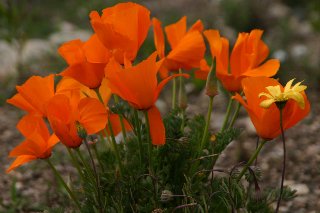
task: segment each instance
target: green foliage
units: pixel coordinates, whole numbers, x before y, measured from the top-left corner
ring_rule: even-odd
[[[125,143],[122,141],[117,144],[123,168],[121,172],[117,159],[115,150],[109,140],[103,140],[98,144],[100,168],[98,166],[100,185],[100,199],[97,190],[95,176],[92,169],[86,164],[89,160],[85,159],[82,164],[84,179],[78,189],[78,198],[82,200],[81,212],[97,212],[101,211],[110,212],[229,212],[245,209],[249,212],[261,212],[265,213],[272,212],[271,204],[276,202],[280,190],[260,190],[259,183],[261,176],[261,170],[257,167],[250,167],[246,174],[244,182],[237,180],[240,164],[228,169],[212,169],[217,157],[232,141],[238,137],[241,131],[237,129],[231,129],[215,134],[215,140],[210,139],[209,134],[202,150],[199,152],[201,140],[205,123],[205,118],[199,114],[191,118],[185,118],[185,127],[181,129],[182,119],[180,110],[174,110],[167,115],[163,119],[166,130],[166,145],[151,149],[151,160],[148,159],[149,146],[147,138],[147,127],[140,116],[136,116],[134,111],[125,103],[119,102],[112,107],[112,111],[122,115],[127,118],[133,128],[133,134],[128,136]],[[286,188],[283,194],[283,201],[294,199],[295,191]],[[139,146],[138,132],[141,132],[142,147]],[[53,209],[48,212],[59,212],[61,209]],[[140,148],[143,152],[140,157]]]

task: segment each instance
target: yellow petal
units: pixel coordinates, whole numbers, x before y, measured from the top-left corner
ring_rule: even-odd
[[[279,85],[275,86],[270,86],[266,87],[266,88],[273,97],[277,97],[281,94],[281,90]]]
[[[286,95],[288,99],[292,99],[296,101],[298,105],[301,109],[304,109],[305,105],[304,98],[301,93],[297,92],[290,92],[287,94]]]
[[[264,108],[268,108],[276,101],[274,99],[267,99],[263,101],[260,103],[260,106]]]
[[[295,79],[293,79],[288,82],[287,83],[285,86],[284,91],[285,94],[286,92],[290,91],[292,84]]]

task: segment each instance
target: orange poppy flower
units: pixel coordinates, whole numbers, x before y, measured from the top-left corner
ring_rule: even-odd
[[[156,108],[155,103],[158,98],[160,92],[168,81],[173,78],[179,76],[189,77],[185,74],[179,74],[168,77],[158,84],[157,79],[157,74],[160,65],[156,63],[156,53],[153,53],[148,59],[134,66],[124,68],[112,58],[106,68],[106,76],[109,80],[111,91],[118,95],[136,109],[141,110],[147,110],[150,122],[150,132],[153,144],[156,145],[161,145],[165,143],[165,130],[159,110]]]
[[[88,97],[95,98],[99,100],[100,100],[95,91],[82,84],[76,80],[72,78],[68,77],[63,77],[59,82],[56,87],[56,94],[63,94],[69,97],[70,97],[76,94],[73,93],[79,93],[79,97],[82,98]],[[108,82],[106,78],[103,78],[100,86],[98,90],[101,97],[103,101],[104,105],[107,105],[109,100],[111,96],[111,91],[108,85]]]
[[[18,123],[17,127],[20,131],[26,138],[22,143],[17,146],[10,152],[9,157],[17,157],[14,161],[9,167],[6,172],[9,172],[14,169],[30,161],[37,159],[43,159],[51,157],[51,151],[53,146],[57,144],[59,140],[54,134],[51,136],[42,117],[35,115],[26,115]]]
[[[139,49],[144,41],[147,35],[150,25],[150,11],[146,8],[140,5],[135,3],[128,2],[126,3],[120,3],[115,5],[115,6],[104,9],[101,18],[97,11],[92,11],[90,14],[91,24],[95,32],[105,47],[111,51],[113,55],[119,63],[124,64],[124,57],[132,62],[135,58]]]
[[[265,76],[270,77],[276,74],[280,66],[279,60],[275,59],[271,59],[264,62],[270,52],[267,46],[261,39],[263,32],[264,31],[255,29],[248,33],[240,33],[230,56],[230,63],[229,60],[229,44],[228,40],[220,36],[219,32],[216,30],[207,30],[203,32],[209,43],[212,56],[216,58],[216,76],[222,83],[225,89],[231,92],[241,91],[241,80],[245,77]]]
[[[276,80],[271,78],[263,77],[249,77],[242,80],[242,86],[246,99],[245,101],[238,93],[233,98],[240,102],[246,109],[250,117],[252,122],[256,129],[258,135],[262,138],[269,140],[275,138],[281,134],[280,125],[280,114],[279,110],[275,104],[273,104],[267,109],[260,106],[261,102],[267,98],[259,98],[259,93],[267,93],[268,91],[266,87],[273,86],[280,86],[281,91],[284,90],[283,86]],[[302,109],[297,102],[291,99],[287,101],[286,105],[283,109],[283,126],[285,130],[293,126],[302,119],[307,116],[310,110],[310,104],[304,92],[301,93],[304,99],[305,107]]]
[[[107,111],[103,104],[100,103],[97,99],[93,98],[84,98],[80,99],[75,96],[75,98],[71,97],[61,94],[56,94],[49,102],[47,108],[48,115],[48,119],[53,130],[62,143],[68,147],[72,148],[76,148],[80,146],[82,142],[82,138],[79,137],[77,129],[79,126],[85,130],[87,134],[92,134],[96,133],[101,130],[106,126],[108,116],[107,115]]]
[[[16,86],[18,93],[11,98],[7,100],[7,102],[21,109],[33,114],[38,114],[45,117],[46,115],[46,105],[49,100],[54,96],[54,76],[53,74],[46,77],[34,76],[30,77],[25,83],[20,86]]]
[[[61,56],[65,59],[69,66],[62,72],[59,74],[63,76],[68,76],[73,78],[90,88],[96,88],[100,85],[102,80],[104,76],[104,68],[109,60],[110,55],[109,50],[106,49],[95,34],[86,42],[82,42],[81,40],[74,40],[64,43],[58,50]]]
[[[203,24],[199,19],[187,32],[187,19],[185,15],[177,22],[173,24],[166,26],[165,30],[171,49],[167,56],[165,56],[165,47],[164,34],[161,26],[161,22],[155,18],[152,19],[154,34],[154,40],[157,51],[160,58],[165,58],[162,66],[160,72],[161,77],[165,77],[168,76],[168,71],[176,71],[182,68],[187,70],[192,68],[199,67],[200,60],[204,57],[205,49],[205,45],[201,33],[203,29]]]

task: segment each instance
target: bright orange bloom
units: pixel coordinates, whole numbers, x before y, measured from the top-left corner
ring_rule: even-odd
[[[182,68],[187,70],[193,68],[199,67],[200,60],[204,57],[205,49],[205,44],[201,33],[203,29],[203,24],[199,19],[187,32],[187,19],[185,15],[177,22],[173,24],[169,25],[165,27],[165,31],[170,45],[171,46],[171,50],[167,56],[165,56],[165,45],[164,34],[161,26],[161,22],[155,18],[152,19],[154,34],[154,40],[157,51],[160,58],[165,58],[163,65],[161,68],[160,73],[162,77],[166,77],[168,75],[168,71],[176,71]]]
[[[73,78],[90,88],[96,88],[100,85],[102,80],[104,76],[104,66],[108,63],[110,56],[110,52],[103,45],[95,34],[86,42],[82,42],[81,40],[74,40],[64,43],[58,50],[61,56],[65,59],[69,66],[59,75],[68,76]]]
[[[23,142],[16,147],[10,152],[9,157],[16,157],[15,161],[9,167],[6,172],[9,172],[14,169],[30,161],[37,159],[43,159],[51,157],[51,151],[53,146],[57,144],[59,140],[54,134],[51,136],[42,117],[35,115],[30,115],[30,114],[23,117],[18,123],[17,127],[20,131],[26,138]]]
[[[279,110],[275,104],[273,104],[267,109],[260,106],[261,102],[267,98],[259,98],[259,94],[264,92],[267,93],[268,91],[266,87],[271,86],[280,86],[282,92],[284,90],[283,86],[276,80],[271,78],[263,77],[249,77],[242,80],[242,86],[246,99],[245,101],[238,93],[233,98],[240,102],[246,109],[256,129],[258,135],[262,138],[269,140],[275,138],[281,134],[280,125],[280,114]],[[304,92],[301,93],[304,99],[305,107],[306,108],[302,109],[297,102],[290,98],[283,109],[283,126],[285,130],[293,126],[302,119],[307,116],[310,110],[310,104]]]
[[[95,91],[82,84],[76,80],[72,78],[68,77],[63,77],[59,82],[56,87],[56,94],[63,94],[69,97],[74,96],[76,92],[77,93],[78,93],[80,98],[90,97],[93,98],[100,100]],[[103,78],[100,86],[98,90],[101,97],[103,101],[104,105],[107,105],[109,100],[111,96],[111,91],[108,85],[108,83],[107,79]]]
[[[105,47],[111,51],[113,55],[119,63],[124,64],[124,57],[132,62],[135,58],[139,49],[144,41],[147,35],[150,25],[150,11],[146,8],[140,5],[135,3],[128,2],[126,3],[120,3],[115,5],[115,6],[104,9],[101,18],[97,11],[92,11],[90,14],[91,24],[95,32]]]
[[[180,76],[189,77],[185,74],[179,75],[173,75],[165,79],[158,84],[157,79],[157,73],[159,69],[159,66],[156,62],[156,53],[153,53],[149,58],[135,66],[123,68],[114,60],[112,58],[106,68],[106,76],[110,81],[110,87],[112,92],[118,95],[123,99],[127,101],[130,105],[139,110],[147,110],[149,116],[150,124],[150,132],[152,139],[153,145],[163,145],[165,142],[165,131],[161,116],[159,110],[156,108],[155,103],[158,98],[160,92],[166,83],[171,79],[175,77]]]
[[[217,77],[228,91],[233,92],[241,91],[241,80],[246,77],[264,76],[269,77],[274,76],[277,72],[280,66],[279,60],[275,59],[271,59],[264,62],[269,53],[269,49],[261,39],[263,32],[262,30],[253,30],[249,33],[240,33],[230,56],[230,63],[229,60],[229,44],[228,40],[220,36],[219,32],[216,30],[207,30],[203,32],[209,43],[212,56],[216,58],[216,73]]]
[[[46,115],[46,105],[49,100],[54,96],[54,76],[53,74],[46,77],[34,76],[30,77],[24,84],[20,86],[16,86],[18,93],[11,98],[7,100],[7,102],[21,109],[33,114],[38,114],[45,117]]]
[[[82,142],[82,138],[80,138],[77,129],[79,126],[85,130],[87,134],[92,134],[96,133],[101,130],[105,127],[108,119],[107,111],[103,104],[94,98],[85,98],[79,99],[77,95],[74,97],[68,97],[62,94],[57,94],[50,100],[47,107],[48,117],[51,126],[53,130],[62,143],[68,147],[72,148],[76,148],[80,146]]]

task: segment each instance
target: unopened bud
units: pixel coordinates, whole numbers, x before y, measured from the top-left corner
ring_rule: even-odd
[[[167,202],[173,199],[173,195],[171,191],[167,190],[163,190],[161,194],[160,200],[163,202]]]
[[[217,82],[217,78],[216,78],[214,69],[211,69],[209,73],[208,74],[206,84],[206,95],[210,96],[208,97],[213,97],[217,95],[218,95],[218,89]]]
[[[85,128],[77,121],[76,120],[75,126],[76,124],[77,133],[80,138],[85,139],[87,136],[87,132]]]

